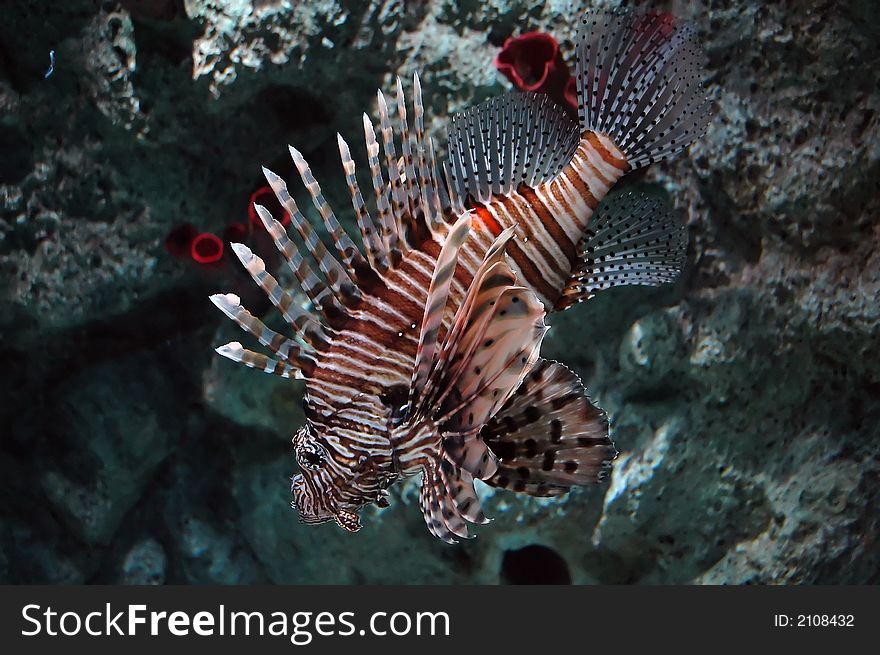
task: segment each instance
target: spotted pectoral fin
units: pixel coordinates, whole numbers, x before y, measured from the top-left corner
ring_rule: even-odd
[[[601,207],[591,220],[589,228],[580,245],[580,260],[554,308],[560,310],[589,299],[605,289],[623,285],[640,285],[655,286],[675,281],[684,266],[687,243],[687,232],[658,198],[630,192],[610,200]]]
[[[505,405],[487,424],[480,433],[484,441],[500,460],[498,470],[485,482],[492,486],[506,488],[536,496],[553,496],[565,493],[573,486],[592,484],[603,479],[617,453],[608,433],[608,422],[605,413],[590,402],[577,375],[561,363],[540,359]]]
[[[501,407],[537,359],[540,344],[547,329],[544,323],[545,308],[531,290],[516,285],[516,277],[505,260],[505,247],[514,235],[511,229],[505,230],[490,247],[448,329],[441,345],[437,343],[441,312],[446,300],[458,245],[453,240],[461,225],[460,221],[453,227],[449,243],[443,247],[439,262],[445,262],[432,282],[410,397],[408,421],[429,420],[440,427],[446,458],[478,478],[488,477],[495,472],[495,457],[477,436],[479,430],[497,409]]]
[[[421,398],[430,374],[440,363],[437,356],[437,352],[440,345],[438,339],[449,295],[450,288],[456,269],[459,252],[469,232],[470,219],[466,214],[454,224],[447,235],[436,261],[432,278],[427,296],[409,394],[409,407],[421,407]]]
[[[477,478],[490,477],[495,471],[497,463],[494,455],[477,436],[479,429],[505,402],[537,359],[540,345],[546,332],[544,307],[532,291],[516,284],[516,277],[504,259],[505,246],[514,235],[506,229],[487,252],[436,356],[437,362],[426,382],[422,407],[441,428],[445,455],[452,462]]]
[[[441,315],[430,311],[438,291],[443,288],[433,281],[425,316],[416,369],[413,380],[413,388],[418,392],[413,407],[412,416],[425,416],[436,411],[455,385],[456,378],[469,361],[475,333],[486,328],[493,315],[493,309],[503,291],[515,285],[516,277],[504,259],[505,246],[514,234],[509,228],[499,236],[487,252],[482,263],[476,272],[465,299],[458,308],[441,344],[434,343],[430,350],[430,360],[426,355],[430,341],[425,338],[433,322],[439,322]],[[438,267],[453,238],[457,227],[453,227],[450,238],[444,246],[438,261]],[[448,295],[448,283],[445,290]]]
[[[523,377],[537,361],[540,345],[546,332],[543,306],[533,292],[523,287],[514,286],[506,289],[498,296],[497,302],[491,309],[491,318],[482,325],[475,324],[462,339],[461,350],[469,355],[457,369],[455,378],[456,396],[449,399],[445,406],[455,405],[456,409],[444,427],[445,436],[455,432],[469,433],[479,428],[503,405],[519,385]]]
[[[445,434],[475,431],[489,417],[492,403],[500,406],[518,385],[521,377],[535,361],[537,350],[547,329],[544,323],[544,308],[533,292],[516,284],[516,277],[504,259],[505,247],[514,234],[508,229],[497,238],[475,275],[466,297],[458,309],[442,346],[436,356],[436,363],[425,385],[424,401],[432,410],[434,419],[442,425]],[[474,402],[492,398],[491,403],[477,407]]]
[[[474,489],[474,479],[465,469],[442,457],[438,460],[433,460],[424,466],[420,504],[428,530],[436,537],[448,543],[457,543],[456,537],[470,538],[466,521],[482,524],[488,522]]]
[[[543,306],[532,291],[516,286],[505,289],[488,309],[486,321],[476,316],[466,329],[460,343],[460,352],[465,354],[454,369],[451,379],[451,392],[444,400],[441,406],[442,417],[438,421],[442,426],[445,450],[449,459],[469,472],[476,478],[483,479],[494,474],[498,465],[496,456],[478,436],[479,430],[504,404],[537,360],[541,342],[546,331]]]

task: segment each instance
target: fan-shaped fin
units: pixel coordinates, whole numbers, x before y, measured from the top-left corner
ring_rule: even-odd
[[[571,486],[592,484],[604,479],[617,452],[608,434],[608,421],[605,413],[590,402],[578,377],[562,364],[541,359],[531,370],[514,394],[481,430],[481,437],[500,459],[499,467],[493,476],[485,480],[487,484],[539,496],[554,496],[567,492]]]
[[[474,479],[468,471],[444,458],[439,465],[444,484],[451,495],[457,511],[466,519],[472,523],[481,524],[489,523],[490,519],[486,517],[482,509],[481,504],[474,488]]]
[[[469,206],[468,196],[480,203],[489,202],[493,195],[509,193],[521,184],[532,187],[554,178],[573,157],[579,142],[579,132],[577,124],[545,94],[523,93],[510,93],[486,101],[454,116],[448,130],[450,184],[454,192],[453,205],[459,211]]]
[[[392,213],[389,198],[389,190],[384,181],[378,156],[379,148],[372,122],[368,115],[364,112],[363,121],[367,155],[376,206],[380,221],[383,244],[391,265],[396,267],[402,258],[401,243],[397,224]]]
[[[391,214],[395,222],[397,230],[404,244],[409,246],[404,237],[408,228],[404,223],[412,220],[414,208],[410,206],[407,195],[403,187],[403,182],[401,178],[394,141],[394,136],[387,105],[384,95],[381,90],[377,90],[377,97],[382,141],[390,187],[388,196],[391,204]]]
[[[416,184],[416,175],[408,124],[405,97],[401,77],[396,78],[396,101],[398,120],[398,126],[401,142],[403,166],[403,172],[406,194],[414,216],[414,210],[420,203],[420,194]]]
[[[687,229],[679,224],[661,201],[648,195],[628,192],[605,203],[593,217],[580,246],[580,260],[556,305],[555,309],[564,309],[576,303],[590,299],[602,290],[621,285],[644,285],[653,286],[673,282],[684,267],[687,244]]]
[[[297,280],[302,290],[312,303],[315,308],[325,316],[338,316],[344,314],[344,309],[338,301],[333,293],[320,278],[316,275],[300,253],[297,247],[289,237],[283,225],[272,216],[267,209],[260,205],[255,204],[255,209],[264,227],[272,238],[277,248],[281,253],[286,264]]]
[[[626,157],[629,166],[636,168],[671,157],[687,147],[704,133],[711,119],[710,103],[702,87],[704,55],[691,25],[663,12],[618,8],[590,10],[582,18],[577,39],[577,84],[582,132],[591,131],[606,134]]]
[[[286,378],[303,378],[302,370],[285,363],[269,357],[263,354],[244,349],[240,342],[231,342],[214,349],[218,354],[231,360],[259,370]]]
[[[269,328],[240,304],[239,296],[231,294],[214,294],[210,298],[213,304],[243,329],[258,339],[262,345],[267,347],[286,361],[294,363],[298,355],[305,350],[313,350],[310,346],[314,344],[321,344],[325,336],[315,319],[300,321],[295,334],[306,343],[300,344]]]
[[[282,288],[274,277],[266,271],[265,264],[262,259],[257,256],[244,244],[232,243],[232,249],[247,271],[292,328],[306,340],[310,342],[318,342],[326,340],[326,334],[311,314],[298,305],[293,297]]]
[[[451,283],[456,269],[459,251],[469,233],[470,217],[466,215],[459,219],[449,232],[438,256],[425,305],[409,396],[409,408],[418,406],[422,391],[432,369],[437,363],[435,356],[438,346],[438,339],[447,303]]]
[[[291,196],[283,179],[268,169],[264,167],[263,171],[268,183],[275,193],[279,201],[289,214],[296,229],[303,241],[307,250],[314,259],[341,307],[351,307],[356,304],[360,296],[360,292],[344,268],[328,251],[309,222],[300,211],[295,201]]]
[[[504,259],[504,247],[513,235],[512,228],[503,232],[490,248],[446,334],[442,347],[436,347],[436,334],[448,291],[447,283],[454,271],[454,260],[458,250],[458,230],[464,227],[461,218],[453,229],[453,238],[444,245],[433,282],[420,341],[421,354],[413,377],[407,421],[414,424],[429,418],[440,427],[444,451],[452,462],[479,478],[493,475],[495,468],[495,457],[476,435],[483,423],[504,403],[537,358],[537,352],[546,330],[543,306],[534,294],[526,288],[515,286],[515,276]]]
[[[457,543],[456,536],[465,538],[469,537],[467,526],[461,514],[457,509],[451,494],[445,485],[438,465],[433,461],[426,465],[424,470],[420,498],[420,505],[429,531],[435,536],[447,543]]]
[[[298,150],[290,146],[289,148],[293,161],[312,200],[315,207],[321,216],[327,230],[331,237],[348,274],[355,284],[359,281],[356,271],[365,269],[366,263],[357,247],[339,223],[331,207],[324,197],[320,187],[306,161]]]
[[[369,263],[377,273],[384,273],[389,267],[387,252],[381,235],[374,223],[362,196],[356,174],[356,165],[351,156],[350,148],[341,135],[337,134],[337,139],[342,163],[359,228]]]

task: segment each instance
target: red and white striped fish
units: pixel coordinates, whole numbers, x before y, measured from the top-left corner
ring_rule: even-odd
[[[372,188],[371,210],[361,192],[349,147],[340,135],[339,150],[364,248],[363,253],[343,230],[301,154],[291,147],[292,159],[332,240],[338,259],[326,248],[278,175],[263,169],[312,262],[307,261],[281,224],[261,206],[255,208],[307,300],[284,289],[245,245],[233,244],[238,258],[291,326],[289,338],[268,328],[231,294],[216,294],[211,301],[273,353],[271,357],[248,350],[236,341],[216,349],[221,355],[276,375],[306,379],[306,423],[292,439],[301,473],[292,478],[293,505],[305,523],[333,521],[351,532],[360,529],[358,510],[370,502],[387,505],[388,487],[403,477],[422,474],[421,507],[430,532],[447,542],[468,535],[467,522],[485,523],[473,480],[538,496],[554,496],[601,479],[616,455],[604,413],[589,401],[577,376],[563,365],[538,358],[546,313],[586,300],[602,289],[624,284],[656,285],[674,280],[683,263],[687,235],[655,201],[634,194],[594,214],[604,196],[626,172],[680,152],[703,133],[709,120],[708,102],[700,86],[700,51],[691,28],[666,15],[619,10],[590,12],[583,17],[578,42],[579,126],[545,96],[509,93],[454,116],[449,129],[448,160],[440,167],[424,134],[422,97],[418,77],[414,78],[412,126],[399,79],[394,107],[378,93],[379,133],[365,113],[364,128]]]

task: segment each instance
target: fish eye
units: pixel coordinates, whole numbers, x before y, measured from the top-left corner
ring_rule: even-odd
[[[304,468],[313,471],[319,469],[324,465],[326,457],[323,447],[315,443],[310,443],[302,446],[297,452],[297,460],[299,465]]]

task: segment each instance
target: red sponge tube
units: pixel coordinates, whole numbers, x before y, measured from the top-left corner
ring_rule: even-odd
[[[190,254],[191,258],[196,262],[200,264],[212,264],[221,260],[223,255],[224,247],[223,241],[218,237],[211,233],[199,233],[193,240],[191,245]]]

